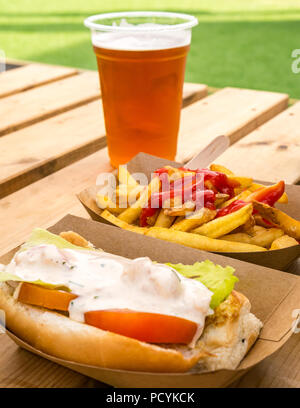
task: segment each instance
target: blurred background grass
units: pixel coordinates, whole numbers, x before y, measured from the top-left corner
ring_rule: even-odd
[[[192,47],[189,55],[186,76],[187,81],[205,83],[213,87],[234,86],[290,93],[291,97],[300,98],[300,74],[293,74],[291,69],[292,59],[291,54],[293,49],[300,48],[300,0],[150,0],[62,0],[12,0],[0,0],[0,49],[4,50],[7,57],[91,69],[96,69],[96,64],[91,45],[89,32],[83,25],[84,18],[92,14],[109,11],[136,10],[156,10],[179,11],[192,14],[198,17],[199,25],[193,29]]]

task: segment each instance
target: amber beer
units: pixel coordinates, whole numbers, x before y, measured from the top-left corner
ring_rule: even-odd
[[[135,26],[131,22],[132,15],[142,13],[114,13],[110,15],[117,16],[126,14],[119,25],[115,25],[107,32],[107,27],[101,25],[99,31],[93,22],[97,16],[91,16],[85,24],[92,29],[92,41],[97,60],[100,81],[108,147],[111,162],[113,166],[126,163],[139,152],[144,152],[171,160],[175,158],[182,100],[182,93],[187,55],[190,47],[190,28],[180,31],[173,28],[160,31],[162,26],[158,20],[158,24],[146,25],[145,32],[140,30],[145,26],[140,27],[135,32]],[[161,15],[166,19],[166,15],[179,16],[173,13],[154,13],[146,12],[142,14]]]

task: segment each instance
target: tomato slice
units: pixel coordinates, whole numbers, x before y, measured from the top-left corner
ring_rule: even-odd
[[[28,283],[22,283],[18,296],[18,300],[24,303],[44,307],[50,309],[64,311],[68,311],[70,301],[77,297],[76,295],[66,292],[44,288],[40,286]]]
[[[191,342],[197,330],[197,324],[189,320],[178,317],[153,313],[139,312],[126,309],[112,309],[108,310],[90,311],[85,313],[85,322],[100,329],[105,330],[149,343],[180,343],[187,344]]]

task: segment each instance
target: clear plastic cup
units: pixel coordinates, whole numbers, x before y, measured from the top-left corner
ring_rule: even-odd
[[[109,155],[112,165],[117,166],[128,161],[139,152],[144,152],[173,160],[176,154],[186,59],[190,47],[191,37],[191,28],[198,23],[197,19],[191,15],[165,12],[121,12],[95,15],[87,18],[83,23],[91,29],[92,41],[97,60],[100,81]]]

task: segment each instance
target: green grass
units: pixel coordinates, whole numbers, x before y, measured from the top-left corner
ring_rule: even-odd
[[[89,32],[83,25],[83,19],[89,15],[101,12],[117,10],[166,10],[187,12],[196,15],[199,20],[199,25],[193,29],[192,45],[187,67],[186,80],[207,84],[213,87],[233,86],[289,93],[292,98],[300,98],[300,74],[293,74],[291,68],[292,61],[291,54],[293,49],[300,48],[300,0],[180,0],[135,0],[111,0],[107,1],[95,0],[52,0],[48,2],[44,0],[0,0],[0,49],[4,50],[7,57],[84,68],[97,69],[91,46]]]

